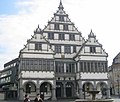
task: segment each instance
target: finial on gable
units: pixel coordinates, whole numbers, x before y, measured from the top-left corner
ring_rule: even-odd
[[[40,26],[39,28],[39,23],[38,26],[34,32],[35,33],[40,33],[41,31]]]
[[[88,37],[96,37],[93,32],[91,28],[90,35],[89,33]]]
[[[63,10],[64,8],[62,4],[62,0],[60,0],[60,3],[58,8]]]

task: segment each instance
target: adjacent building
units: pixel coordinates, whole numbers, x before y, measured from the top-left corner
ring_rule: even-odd
[[[112,94],[116,95],[120,95],[120,53],[118,53],[113,60],[113,62],[111,66],[109,67],[111,67],[110,76],[110,80],[112,92]]]
[[[0,92],[4,93],[4,95],[3,99],[16,99],[17,97],[17,83],[18,85],[17,80],[17,66],[18,58],[17,58],[13,60],[8,62],[5,64],[4,63],[4,68],[1,72],[0,81],[0,90],[1,88]]]
[[[107,98],[110,98],[110,85],[107,74],[108,74],[108,63],[107,59],[108,55],[103,48],[96,38],[96,36],[91,29],[89,36],[88,34],[88,37],[86,41],[82,36],[81,32],[75,27],[74,23],[70,20],[68,15],[65,11],[61,1],[60,2],[60,3],[57,11],[52,18],[45,27],[44,29],[40,29],[39,24],[38,26],[34,32],[34,34],[31,39],[27,40],[27,43],[24,48],[20,50],[19,56],[17,60],[17,65],[13,68],[17,77],[17,84],[15,80],[15,83],[12,85],[17,86],[17,96],[19,100],[23,100],[25,94],[27,93],[30,95],[31,99],[35,97],[37,93],[40,93],[41,95],[45,100],[50,99],[55,100],[59,98],[75,98],[73,97],[85,98],[87,94],[87,91],[92,90],[99,90],[101,94]],[[6,70],[5,68],[3,71]]]

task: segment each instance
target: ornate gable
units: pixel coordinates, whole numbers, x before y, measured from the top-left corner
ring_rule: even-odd
[[[92,29],[89,35],[88,34],[88,39],[83,43],[79,51],[74,58],[80,57],[79,58],[81,57],[79,56],[91,56],[91,58],[94,57],[98,56],[99,57],[107,57],[108,55],[102,47],[102,46],[98,41],[96,38],[96,37],[92,31]]]
[[[60,2],[58,9],[56,13],[54,13],[54,17],[49,21],[47,26],[45,26],[44,31],[48,31],[61,32],[78,33],[81,34],[74,25],[73,21],[72,23],[68,16],[68,14],[66,14],[66,11],[65,13],[64,8],[61,1]]]

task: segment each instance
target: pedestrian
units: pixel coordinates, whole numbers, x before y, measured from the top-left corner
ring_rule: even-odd
[[[36,99],[35,97],[34,102],[43,102],[42,97],[41,99],[40,94],[37,94]]]
[[[30,99],[28,94],[25,94],[24,102],[30,102]]]

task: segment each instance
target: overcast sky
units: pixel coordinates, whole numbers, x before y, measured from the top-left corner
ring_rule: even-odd
[[[58,8],[60,0],[0,0],[0,69],[1,69],[5,68],[3,67],[5,63],[12,60],[13,59],[18,57],[19,53],[19,51],[23,48],[26,43],[27,39],[30,39],[33,34],[33,32],[37,27],[39,23],[41,29],[45,28],[44,27],[51,18]],[[112,63],[113,58],[120,52],[120,4],[120,0],[62,0],[63,5],[66,12],[71,20],[82,34],[82,36],[86,39],[87,39],[91,29],[92,29],[98,41],[103,45],[103,49],[108,53],[108,65],[110,66]]]

